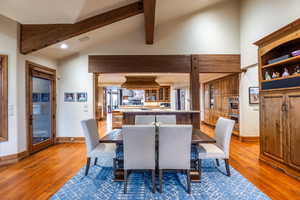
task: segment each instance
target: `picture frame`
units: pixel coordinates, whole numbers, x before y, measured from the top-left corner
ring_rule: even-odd
[[[77,92],[76,95],[77,102],[87,102],[87,92]]]
[[[259,104],[259,87],[249,87],[249,104]]]
[[[32,102],[35,103],[40,102],[41,98],[41,97],[40,93],[32,93]]]
[[[50,93],[41,93],[41,102],[49,102],[50,100]]]
[[[64,102],[75,102],[75,93],[69,93],[65,92],[64,95]]]

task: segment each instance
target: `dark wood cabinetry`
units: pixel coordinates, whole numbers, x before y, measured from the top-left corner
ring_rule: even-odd
[[[219,117],[224,117],[232,119],[236,121],[234,130],[234,134],[238,135],[239,131],[239,74],[235,74],[233,75],[227,76],[219,79],[208,82],[204,84],[204,123],[211,125],[215,125]]]
[[[281,165],[285,165],[282,168],[288,172],[293,172],[286,168],[289,167],[296,170],[300,170],[300,123],[297,122],[300,120],[300,90],[291,90],[271,92],[263,92],[261,95],[261,119],[260,117],[261,125],[261,159],[266,162],[266,157],[271,158],[281,164],[277,165],[273,161],[271,164],[277,167],[281,167]]]
[[[298,92],[291,92],[286,95],[286,99],[287,123],[286,127],[287,129],[287,139],[288,137],[287,144],[287,159],[288,165],[298,170],[300,170],[300,122],[299,124],[300,116],[300,91],[296,91]]]
[[[300,179],[300,90],[300,56],[295,52],[300,49],[300,19],[299,19],[255,43],[259,48],[260,92],[261,105],[260,106],[260,144],[261,142],[260,160],[284,171],[288,174],[299,179]]]
[[[170,86],[162,86],[158,88],[146,89],[145,90],[145,102],[170,102]]]
[[[261,125],[261,130],[264,134],[261,135],[261,147],[263,154],[271,157],[279,161],[284,161],[284,140],[286,136],[284,129],[285,128],[283,123],[284,119],[284,114],[283,107],[285,99],[284,95],[280,93],[276,93],[274,94],[266,94],[261,96],[261,121],[264,121]]]

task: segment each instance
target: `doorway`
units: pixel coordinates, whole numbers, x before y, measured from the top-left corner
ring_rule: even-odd
[[[27,113],[28,149],[29,153],[33,153],[37,151],[41,150],[55,143],[56,123],[56,70],[33,63],[26,61],[26,101]]]

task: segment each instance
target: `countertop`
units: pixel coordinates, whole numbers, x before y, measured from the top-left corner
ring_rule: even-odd
[[[200,111],[198,110],[180,110],[164,109],[153,109],[149,110],[135,109],[119,109],[115,111],[119,111],[125,113],[200,113]]]

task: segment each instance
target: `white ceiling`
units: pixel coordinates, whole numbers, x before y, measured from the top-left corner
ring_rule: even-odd
[[[123,73],[120,73],[116,74],[100,74],[99,77],[99,83],[100,85],[105,86],[120,85],[126,81],[125,76],[157,76],[156,81],[160,84],[174,84],[182,86],[188,86],[189,84],[189,74],[185,73],[147,73],[143,74],[139,73],[133,73],[127,74]],[[200,82],[203,83],[223,77],[229,75],[229,73],[201,73],[200,76]]]
[[[6,16],[23,24],[47,24],[68,23],[72,23],[107,11],[113,9],[126,5],[133,2],[135,2],[138,0],[1,0],[0,13]]]
[[[92,16],[132,3],[140,0],[1,0],[0,14],[6,16],[23,24],[41,24],[72,23]],[[156,8],[156,16],[159,22],[191,13],[224,0],[158,0]]]
[[[72,23],[128,4],[138,0],[25,0],[1,0],[0,14],[25,24],[31,23],[36,24],[67,23]],[[60,44],[55,44],[36,52],[33,54],[47,56],[55,59],[59,59],[73,54],[79,52],[96,43],[117,37],[119,37],[123,34],[129,33],[137,29],[144,30],[144,16],[141,14],[104,27],[65,41],[70,46],[67,50],[59,48]],[[193,13],[222,1],[231,1],[229,0],[158,0],[156,7],[156,25],[161,24],[169,20],[173,19]],[[81,38],[85,37],[88,36],[89,40],[82,42],[78,41]]]

